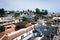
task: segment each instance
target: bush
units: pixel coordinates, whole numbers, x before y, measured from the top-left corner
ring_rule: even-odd
[[[5,31],[5,27],[4,26],[0,26],[0,32],[1,32]]]

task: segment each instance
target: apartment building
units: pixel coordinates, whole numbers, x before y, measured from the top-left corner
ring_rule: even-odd
[[[17,19],[16,19],[8,17],[1,17],[0,20],[0,26],[5,25],[11,24],[13,23],[17,23],[21,20]]]
[[[8,23],[8,20],[4,26],[5,27],[5,31],[1,32],[0,33],[0,40],[27,40],[31,37],[33,36],[33,31],[34,29],[39,27],[39,24],[33,24],[26,28],[23,28],[16,31],[15,29],[16,25],[13,23],[18,23],[19,21],[20,20],[15,20],[11,22],[10,20]],[[2,24],[1,26],[3,26]],[[26,26],[28,26],[27,24]],[[4,23],[3,22],[3,24],[4,24]]]
[[[34,30],[34,28],[38,28],[39,26],[38,24],[35,24],[35,25],[29,26],[29,27],[21,29],[17,31],[13,31],[14,27],[13,28],[11,28],[11,30],[10,30],[11,32],[7,32],[5,31],[5,32],[3,32],[0,34],[1,35],[1,34],[5,34],[0,38],[0,40],[28,40],[29,38],[33,36],[33,30]],[[8,30],[9,30],[9,29]],[[6,32],[6,33],[5,33]]]

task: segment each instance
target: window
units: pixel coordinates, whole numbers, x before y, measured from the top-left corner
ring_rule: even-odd
[[[16,40],[18,40],[17,38]]]
[[[60,22],[60,19],[58,19],[58,22]]]
[[[0,22],[0,24],[3,24],[3,22]]]
[[[21,40],[23,40],[24,36],[23,34],[21,37]]]
[[[7,27],[7,29],[10,29],[12,27]]]

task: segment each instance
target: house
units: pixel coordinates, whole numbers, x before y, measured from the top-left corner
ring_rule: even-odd
[[[57,33],[60,28],[59,29],[60,23],[60,17],[53,17],[53,19],[48,20],[46,23],[48,27],[54,28],[54,34],[57,35]]]

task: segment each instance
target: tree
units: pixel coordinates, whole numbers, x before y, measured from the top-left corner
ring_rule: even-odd
[[[47,15],[48,13],[48,11],[43,9],[42,10],[40,13],[42,15]]]
[[[54,16],[53,15],[49,18],[53,19]]]
[[[23,9],[23,14],[25,12]]]
[[[34,10],[36,10],[35,14],[39,17],[41,17],[40,11],[41,10],[37,8]]]
[[[5,12],[3,7],[1,10],[0,8],[0,17],[4,17],[5,16]]]
[[[15,29],[16,31],[23,28],[26,28],[25,24],[22,22],[14,24],[16,25]]]
[[[27,11],[29,12],[31,10],[28,9]]]
[[[14,10],[11,11],[10,10],[8,14],[13,14],[14,12]]]
[[[47,9],[46,11],[45,9],[45,15],[49,14],[48,13]]]
[[[36,15],[34,18],[35,22],[36,21],[39,19]]]
[[[36,8],[36,14],[41,15],[39,16],[46,15],[48,14],[48,11],[43,9],[42,10],[41,12],[40,9]]]
[[[5,27],[4,26],[0,26],[0,32],[1,32],[5,31]]]
[[[27,21],[27,18],[25,17],[23,17],[23,21]]]
[[[30,13],[32,13],[32,10],[30,10]]]
[[[36,12],[39,16],[40,12],[40,9],[36,8]]]
[[[15,18],[19,16],[21,14],[19,13],[15,13],[14,16]]]

